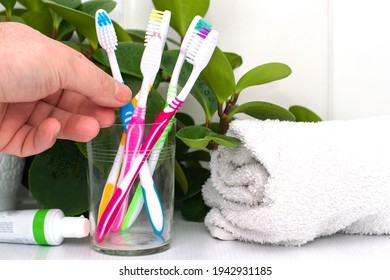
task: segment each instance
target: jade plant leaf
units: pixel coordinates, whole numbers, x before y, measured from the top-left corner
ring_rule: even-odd
[[[93,50],[96,50],[98,47],[98,39],[96,34],[95,21],[94,17],[84,12],[73,9],[67,7],[48,0],[41,0],[46,4],[56,13],[64,19],[74,25],[77,29],[79,33],[86,37]],[[113,24],[119,41],[131,41],[131,39],[127,32],[121,27],[113,21]]]
[[[184,219],[192,221],[202,222],[209,209],[204,203],[201,191],[204,184],[210,176],[210,170],[200,167],[195,167],[197,168],[184,169],[187,177],[192,179],[188,181],[189,183],[189,188],[187,194],[182,197],[177,197],[176,200],[182,202],[181,212]]]
[[[42,2],[42,0],[18,0],[18,2],[28,9],[31,10],[35,11],[42,10],[47,10],[47,8]]]
[[[22,17],[12,15],[10,18],[10,21],[14,22],[25,23],[25,22]],[[4,22],[9,21],[9,20],[7,16],[4,16],[0,15],[0,22]]]
[[[99,9],[103,9],[108,13],[109,13],[115,9],[117,3],[115,1],[105,0],[91,0],[93,1],[88,1],[81,4],[78,8],[78,10],[79,10],[90,15],[95,16],[96,11]]]
[[[295,121],[295,117],[291,112],[284,108],[274,104],[266,102],[258,101],[251,102],[245,103],[236,107],[230,112],[228,116],[228,120],[231,120],[235,114],[240,113],[244,113],[257,119],[263,120],[270,119],[274,119],[290,121]]]
[[[176,157],[180,162],[195,161],[202,161],[206,162],[210,161],[210,153],[206,151],[202,150],[195,150],[181,155],[177,155]]]
[[[205,217],[210,210],[210,206],[209,208],[204,202],[203,197],[201,191],[194,196],[187,199],[183,201],[181,211],[182,216],[185,220],[195,222],[203,222],[205,218]]]
[[[179,161],[175,160],[175,179],[177,183],[180,187],[181,191],[185,194],[189,193],[188,192],[188,181],[186,176],[182,168],[178,162]]]
[[[21,16],[27,25],[28,25],[46,35],[50,37],[52,34],[53,27],[52,17],[49,11],[47,10],[39,10],[37,11],[29,11],[25,13]]]
[[[302,106],[294,105],[289,108],[289,111],[295,116],[295,120],[298,122],[320,122],[321,120],[321,118],[316,114],[312,111]]]
[[[41,0],[50,8],[57,14],[75,26],[80,33],[85,36],[93,49],[96,50],[98,46],[98,41],[96,33],[94,17],[90,15],[80,11],[73,9],[67,7],[48,0]]]
[[[235,69],[242,65],[243,61],[241,56],[237,54],[228,52],[224,52],[224,53],[232,67],[232,69]]]
[[[250,70],[241,77],[237,83],[235,90],[235,93],[240,93],[244,89],[253,86],[260,85],[268,83],[288,77],[291,73],[291,69],[288,65],[281,63],[269,63],[262,65],[258,66]]]
[[[274,104],[266,102],[260,101],[254,101],[252,102],[248,102],[243,104],[236,107],[230,112],[228,116],[228,120],[231,120],[235,114],[244,113],[250,116],[260,120],[273,119],[289,121],[295,121],[295,117],[291,112],[284,108]]]
[[[115,53],[117,58],[119,67],[121,72],[127,74],[134,76],[140,79],[142,78],[142,74],[140,68],[140,64],[142,55],[144,50],[144,46],[142,44],[130,42],[119,42]],[[100,48],[93,54],[93,58],[100,63],[108,67],[110,66],[107,54],[105,50]]]
[[[81,0],[51,0],[51,1],[63,6],[65,6],[69,8],[75,9],[81,5]]]
[[[0,0],[0,3],[4,6],[7,11],[12,11],[16,3],[16,0]]]
[[[233,70],[231,65],[225,54],[217,47],[214,52],[213,55],[208,64],[201,74],[202,81],[215,93],[217,100],[219,104],[223,104],[229,96],[233,93],[235,85],[235,79]]]
[[[191,0],[153,0],[153,3],[156,9],[162,11],[167,10],[171,11],[171,19],[170,24],[172,27],[180,36],[182,38],[184,37],[188,27],[195,16],[198,15],[203,17],[206,13],[208,9],[210,4],[210,0],[199,0],[195,1]]]
[[[176,136],[180,139],[191,148],[195,148],[202,149],[206,147],[211,140],[223,146],[234,147],[238,146],[241,143],[239,139],[233,137],[220,134],[214,132],[210,129],[202,126],[188,126],[181,129],[177,132]]]
[[[29,186],[31,193],[34,198],[42,207],[49,208],[58,208],[64,211],[65,214],[70,216],[74,215],[78,215],[88,210],[88,188],[86,172],[87,168],[86,158],[82,155],[74,142],[65,140],[58,140],[52,148],[34,157],[29,173]]]

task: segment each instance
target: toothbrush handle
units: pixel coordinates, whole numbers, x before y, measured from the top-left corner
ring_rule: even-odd
[[[144,132],[144,120],[146,112],[146,108],[137,106],[134,111],[134,114],[127,129],[125,147],[126,152],[124,166],[124,176],[128,172],[133,162],[135,157],[139,150]],[[111,229],[114,233],[115,232],[119,231],[122,223],[127,211],[128,196],[126,196],[120,209],[115,221],[114,222]]]
[[[113,193],[114,193],[121,167],[122,160],[123,158],[125,134],[123,133],[119,147],[115,157],[113,165],[111,169],[104,188],[103,191],[101,201],[99,206],[98,215],[98,221],[99,221],[104,210]]]
[[[133,160],[139,149],[142,142],[142,138],[144,133],[144,126],[145,120],[146,108],[137,106],[134,111],[134,114],[127,128],[125,147],[126,157],[125,170],[125,174],[127,173]]]
[[[163,210],[161,202],[159,197],[154,183],[152,179],[152,176],[147,165],[143,165],[141,168],[140,173],[143,195],[145,202],[146,210],[154,232],[158,235],[161,235],[164,229],[164,225]]]
[[[119,111],[122,124],[123,124],[125,130],[127,130],[127,127],[130,122],[134,112],[134,107],[131,101],[127,105],[120,107]]]
[[[175,98],[164,110],[159,113],[156,119],[149,132],[146,136],[144,142],[141,147],[141,151],[150,153],[151,151],[170,122],[183,103],[184,102],[177,98]]]
[[[140,176],[141,182],[138,184],[136,192],[133,197],[131,201],[123,222],[121,228],[123,230],[127,230],[135,221],[139,214],[141,210],[145,200],[145,196],[141,194],[141,189],[146,187],[147,177],[145,180],[144,178],[149,175],[140,171]],[[152,151],[148,160],[149,174],[152,175],[155,169],[162,149],[165,143],[168,134],[173,125],[173,117],[165,129],[163,133],[155,145]]]

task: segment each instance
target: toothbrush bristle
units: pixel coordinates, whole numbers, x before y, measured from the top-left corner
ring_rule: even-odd
[[[164,11],[152,10],[151,14],[150,14],[144,41],[145,45],[149,42],[150,38],[154,36],[159,36],[162,40],[164,44],[162,45],[164,45],[166,40],[170,21],[171,14],[170,11]]]
[[[203,26],[201,30],[198,31],[197,35],[202,38],[204,38],[202,39],[206,38],[209,33],[210,33],[211,29],[207,28],[209,27]]]
[[[100,12],[99,14],[98,12],[97,18],[97,22],[101,27],[104,26],[112,24],[112,23],[108,15],[104,12]]]
[[[118,42],[114,27],[108,15],[105,11],[102,11],[97,13],[96,17],[97,29],[97,34],[99,42],[102,48],[109,52],[115,51],[118,44]]]
[[[160,21],[161,23],[164,13],[165,12],[157,10],[153,9],[149,17],[149,20],[154,21]]]
[[[214,30],[208,33],[204,38],[198,34],[199,32],[194,36],[193,35],[192,41],[189,46],[186,55],[186,61],[193,65],[197,65],[201,68],[206,66],[208,62],[211,57],[216,45],[218,38],[218,32]]]
[[[204,27],[205,27],[210,30],[211,30],[212,26],[212,25],[203,19],[200,19],[195,27],[196,30],[200,30]]]

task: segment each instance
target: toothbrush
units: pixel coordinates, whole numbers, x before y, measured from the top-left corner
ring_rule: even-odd
[[[192,36],[198,32],[201,32],[200,37],[204,39],[211,30],[211,25],[200,16],[195,16],[186,32],[181,45],[179,55],[175,65],[168,89],[167,95],[166,106],[177,96],[177,87],[180,73],[185,60],[186,53],[191,41]],[[139,184],[134,194],[122,224],[121,230],[126,230],[134,223],[140,212],[144,203],[144,199],[142,193],[141,184]],[[153,149],[153,151],[148,161],[149,170],[153,174],[160,154],[168,134],[174,122],[174,117],[168,125]]]
[[[127,174],[119,184],[102,215],[101,219],[98,223],[95,233],[95,241],[99,243],[103,242],[115,219],[125,198],[128,194],[132,185],[135,180],[137,175],[151,151],[171,119],[183,103],[188,95],[200,73],[207,65],[212,55],[217,43],[219,35],[217,31],[212,30],[203,41],[199,40],[200,36],[195,36],[194,40],[196,40],[201,44],[196,44],[188,50],[186,60],[194,66],[190,76],[185,86],[178,96],[162,111],[158,115],[151,129],[147,135]]]
[[[151,80],[156,74],[159,69],[162,55],[161,40],[158,36],[153,36],[145,48],[141,61],[141,71],[143,74],[143,79],[139,95],[139,99],[133,115],[127,128],[125,144],[125,154],[122,169],[124,168],[124,174],[125,176],[132,164],[141,144],[144,133],[144,127],[146,111],[147,96],[150,89]],[[124,203],[123,208],[120,215],[118,215],[118,219],[114,226],[113,231],[116,231],[120,229],[120,225],[127,210],[126,203]]]
[[[111,20],[107,12],[103,9],[98,9],[95,14],[95,23],[96,31],[99,43],[106,52],[108,57],[112,75],[114,78],[122,83],[124,83],[115,54],[116,47],[118,43],[117,37]],[[123,134],[115,157],[114,162],[104,187],[101,201],[99,206],[98,219],[99,220],[107,204],[115,189],[120,171],[122,159],[123,158],[125,134]],[[120,114],[122,122],[126,127],[133,113],[133,105],[130,103],[120,108]]]
[[[125,156],[125,161],[126,163],[123,174],[120,175],[122,179],[124,174],[126,174],[133,160],[140,143],[141,143],[144,132],[144,120],[146,109],[147,96],[152,86],[158,71],[160,64],[159,62],[156,69],[150,73],[150,78],[145,79],[145,75],[143,71],[144,77],[143,84],[141,85],[141,89],[136,96],[139,103],[133,102],[134,107],[139,108],[144,108],[143,112],[137,113],[143,120],[140,119],[132,121],[132,128],[134,128],[134,122],[137,126],[138,132],[132,136],[128,133],[126,146],[127,144],[131,144],[134,146],[128,146],[126,155],[130,151],[134,151],[134,153],[130,158]],[[160,43],[161,53],[157,55],[155,61],[161,61],[162,53],[166,40],[171,16],[171,12],[167,10],[165,11],[152,10],[150,15],[145,37],[145,46],[147,46],[151,40],[157,40],[153,37],[159,37],[161,41]],[[154,231],[157,234],[162,234],[162,229],[161,225],[164,221],[161,221],[162,213],[162,207],[160,202],[160,211],[156,213],[152,212],[150,220]],[[114,232],[119,230],[127,210],[128,200],[128,196],[124,201],[124,203],[111,229]],[[149,191],[157,192],[155,191],[154,183],[150,173],[145,171],[147,164],[143,168],[144,171],[140,172],[140,180],[145,184],[149,184],[146,186]],[[148,63],[147,61],[145,62],[141,62],[141,69],[143,64]],[[154,221],[160,223],[156,227]],[[155,50],[154,54],[158,54]],[[156,192],[155,196],[158,197]],[[139,130],[140,127],[143,130]]]

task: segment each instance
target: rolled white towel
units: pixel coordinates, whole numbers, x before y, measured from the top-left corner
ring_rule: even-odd
[[[390,136],[388,132],[390,125],[390,115],[363,119],[346,121],[328,121],[316,123],[300,123],[275,121],[237,120],[232,122],[228,134],[239,138],[243,144],[239,149],[221,147],[211,155],[211,176],[203,188],[203,195],[206,203],[212,208],[204,222],[214,237],[230,240],[234,239],[252,242],[291,245],[300,245],[321,236],[342,232],[356,234],[390,234]]]

